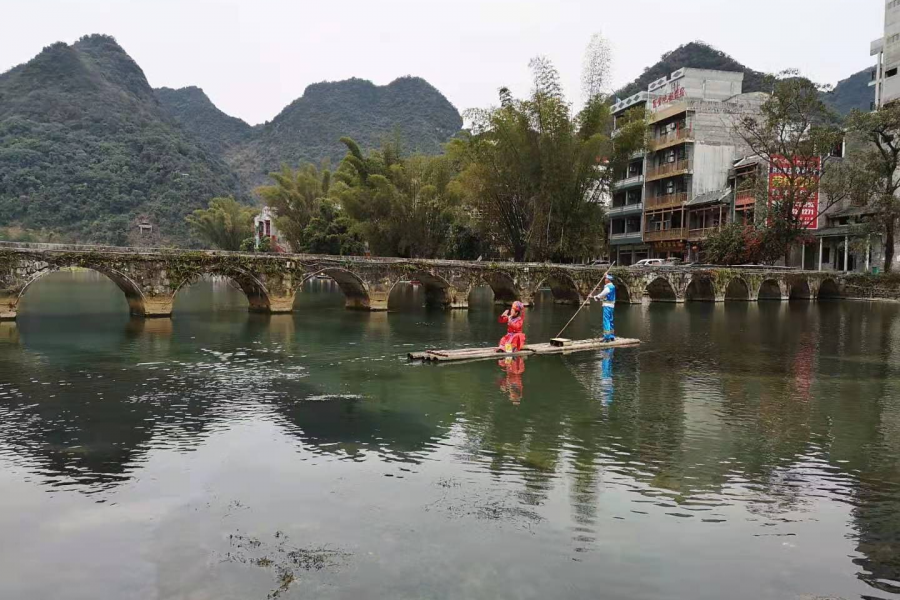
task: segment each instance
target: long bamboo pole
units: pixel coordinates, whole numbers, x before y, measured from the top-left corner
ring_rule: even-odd
[[[614,260],[613,262],[595,287],[591,291],[588,295],[585,300],[579,308],[572,317],[560,331],[555,338],[559,338],[566,329],[572,323],[579,313],[590,300],[594,293],[600,286],[603,282],[613,267],[616,263]]]

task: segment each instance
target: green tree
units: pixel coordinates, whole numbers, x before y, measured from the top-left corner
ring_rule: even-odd
[[[637,150],[645,139],[646,125],[640,118],[629,124],[625,135],[611,139],[612,116],[603,95],[595,94],[576,116],[563,96],[558,73],[548,59],[538,58],[531,61],[534,86],[530,96],[523,100],[514,99],[508,89],[500,89],[500,107],[468,112],[472,130],[448,146],[463,166],[459,186],[467,202],[480,217],[486,236],[497,241],[519,262],[526,259],[570,261],[598,255],[606,244],[601,199],[608,190],[613,172],[625,157]]]
[[[759,113],[742,116],[735,121],[734,131],[763,162],[775,182],[775,193],[769,194],[768,186],[760,186],[760,195],[765,195],[758,203],[761,220],[767,225],[766,243],[784,256],[787,262],[790,247],[808,237],[808,226],[839,199],[831,197],[827,205],[820,204],[818,213],[808,216],[800,210],[819,194],[820,183],[834,163],[830,158],[831,152],[842,140],[843,134],[836,117],[822,101],[821,93],[823,88],[802,77],[795,71],[786,71],[768,79],[768,83],[772,92]]]
[[[842,197],[849,197],[854,205],[869,207],[873,211],[868,221],[861,226],[862,232],[867,235],[876,234],[882,236],[885,249],[883,268],[885,272],[892,272],[896,228],[900,212],[900,201],[897,196],[900,186],[900,105],[892,104],[871,112],[853,111],[845,123],[848,136],[848,158],[834,169],[835,177],[826,183],[828,193]]]
[[[253,234],[253,219],[256,213],[256,209],[241,204],[231,197],[221,197],[210,200],[208,209],[197,209],[185,219],[194,233],[204,241],[219,249],[235,251],[240,250],[242,241]]]
[[[397,139],[384,141],[381,148],[364,156],[356,143],[344,137],[342,141],[349,151],[335,174],[336,183],[334,196],[348,216],[359,223],[359,229],[375,255],[434,258],[444,253],[451,227],[455,207],[459,202],[455,180],[455,165],[451,156],[430,157],[419,155],[404,158]]]
[[[320,205],[330,192],[332,172],[324,165],[321,169],[311,164],[307,164],[294,171],[285,165],[281,170],[270,174],[274,184],[257,188],[258,193],[268,206],[274,209],[277,216],[276,225],[286,240],[296,249],[302,248],[306,242],[304,237],[306,229],[312,219],[320,214]]]
[[[714,264],[731,265],[766,263],[774,262],[780,255],[780,249],[767,240],[767,236],[772,234],[769,229],[749,224],[731,223],[712,233],[703,241],[704,261]]]
[[[366,248],[365,243],[357,223],[348,217],[340,214],[339,207],[332,200],[325,200],[319,204],[319,214],[313,217],[305,229],[303,237],[304,242],[300,250],[306,253],[336,255],[362,255]]]

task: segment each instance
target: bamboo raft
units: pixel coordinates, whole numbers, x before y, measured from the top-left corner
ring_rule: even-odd
[[[568,345],[561,346],[544,343],[524,346],[521,351],[508,353],[504,352],[498,352],[496,347],[480,348],[468,348],[452,350],[427,350],[423,352],[413,352],[408,354],[409,361],[438,362],[450,362],[495,359],[501,359],[509,357],[523,357],[547,354],[564,354],[612,348],[635,346],[641,343],[639,339],[619,338],[611,342],[605,342],[599,338],[594,339],[574,340]]]

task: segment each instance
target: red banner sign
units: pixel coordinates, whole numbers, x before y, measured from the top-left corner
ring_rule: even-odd
[[[790,194],[791,179],[793,179],[793,193],[794,199],[793,216],[805,229],[812,230],[818,229],[819,199],[819,183],[821,171],[821,159],[817,157],[795,157],[791,159],[781,156],[772,156],[769,171],[769,203],[784,201],[786,195]]]

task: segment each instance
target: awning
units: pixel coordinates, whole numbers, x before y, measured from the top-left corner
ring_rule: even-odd
[[[762,159],[758,156],[747,156],[739,160],[735,163],[732,168],[737,169],[745,167],[759,164]]]
[[[854,237],[859,234],[852,232],[850,226],[837,226],[833,227],[828,227],[813,231],[813,235],[816,237],[845,237],[847,236]]]
[[[730,187],[725,189],[718,190],[701,194],[685,202],[684,206],[689,207],[693,207],[708,204],[713,204],[723,202],[728,199],[731,193]]]

